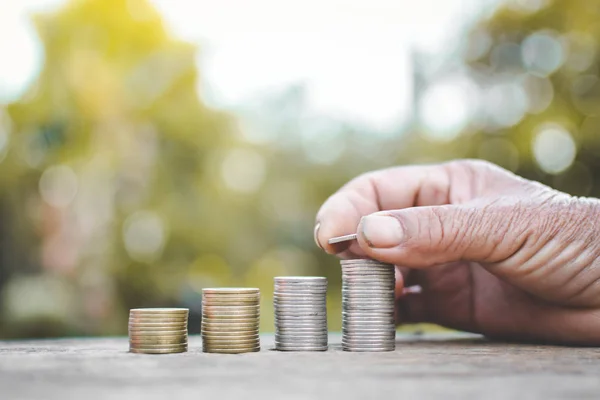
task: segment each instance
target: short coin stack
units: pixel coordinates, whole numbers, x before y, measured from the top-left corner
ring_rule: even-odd
[[[342,348],[346,351],[360,351],[364,352],[391,351],[395,349],[394,295],[395,281],[395,266],[372,260],[355,259],[357,260],[341,260],[342,276]]]
[[[288,351],[325,351],[328,347],[328,335],[326,305],[327,279],[323,277],[275,277],[274,303],[275,323],[275,346],[277,350]]]
[[[184,308],[147,308],[143,309],[131,309],[130,314],[128,327],[130,348],[130,352],[134,353],[157,354],[179,353],[187,351],[188,347],[188,318],[189,310]]]
[[[208,288],[203,290],[202,305],[202,326],[201,333],[204,352],[213,353],[227,353],[231,354],[260,351],[259,327],[260,309],[260,291],[256,288]]]

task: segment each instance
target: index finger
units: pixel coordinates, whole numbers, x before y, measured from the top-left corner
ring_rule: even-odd
[[[345,185],[337,192],[328,198],[317,213],[315,239],[318,245],[330,254],[349,253],[359,256],[365,255],[355,241],[332,245],[328,243],[329,238],[355,233],[362,217],[380,211],[400,209],[416,206],[428,206],[450,204],[451,181],[454,175],[461,173],[451,164],[445,164],[396,167],[372,172],[359,176]],[[468,173],[464,170],[462,174]]]

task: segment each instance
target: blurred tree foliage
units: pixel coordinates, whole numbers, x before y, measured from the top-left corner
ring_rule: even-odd
[[[580,0],[531,1],[511,0],[490,18],[479,22],[458,45],[463,58],[444,63],[415,59],[416,105],[427,88],[448,76],[460,76],[476,94],[477,111],[452,141],[438,140],[417,119],[399,132],[378,132],[308,112],[305,90],[300,85],[265,99],[233,116],[211,109],[197,97],[196,48],[173,38],[147,0],[74,0],[58,12],[34,17],[46,54],[43,71],[21,100],[0,111],[0,131],[11,133],[4,142],[0,134],[1,227],[0,232],[0,335],[7,337],[126,333],[127,309],[140,306],[184,306],[192,309],[191,332],[198,332],[201,287],[213,286],[256,286],[263,292],[262,330],[272,330],[271,290],[273,276],[291,274],[326,275],[330,283],[330,329],[340,329],[339,272],[335,258],[324,255],[312,242],[314,215],[325,198],[354,176],[370,170],[398,164],[475,157],[489,159],[512,170],[575,194],[600,194],[599,74],[600,1]]]
[[[4,251],[13,259],[3,263],[18,282],[19,275],[23,284],[12,291],[5,290],[4,315],[9,336],[10,328],[19,329],[18,321],[39,318],[38,309],[63,322],[67,331],[111,332],[115,330],[114,318],[132,306],[177,303],[181,283],[200,251],[222,253],[235,226],[227,223],[215,223],[227,210],[211,172],[209,161],[216,149],[232,143],[232,123],[229,117],[202,104],[196,93],[197,69],[194,61],[196,49],[169,36],[159,16],[146,1],[105,0],[76,0],[54,14],[37,16],[35,20],[45,51],[44,69],[25,97],[7,109],[12,124],[10,148],[4,158],[0,180],[4,188],[3,208],[12,220],[3,237]],[[37,302],[31,275],[41,269],[47,281],[57,280],[71,292],[67,307],[45,310]],[[29,309],[19,302],[26,302],[28,296],[32,298]],[[59,301],[47,293],[50,304]]]
[[[527,177],[534,179],[575,195],[589,195],[600,196],[600,82],[598,76],[600,72],[600,26],[597,21],[600,16],[600,0],[508,0],[492,17],[478,22],[461,45],[467,74],[482,94],[482,109],[469,130],[476,132],[470,143],[469,155],[488,159]],[[556,134],[556,129],[567,134]]]

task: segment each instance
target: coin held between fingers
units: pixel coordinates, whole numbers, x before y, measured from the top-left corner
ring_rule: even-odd
[[[357,239],[357,235],[355,232],[354,234],[350,234],[342,236],[334,237],[335,238],[330,238],[328,241],[329,244],[334,244],[343,242],[348,241],[355,240]]]

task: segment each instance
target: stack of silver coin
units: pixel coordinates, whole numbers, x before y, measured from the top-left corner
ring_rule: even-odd
[[[184,308],[147,308],[145,309],[131,309],[130,314],[128,328],[129,336],[130,352],[136,353],[155,354],[160,354],[179,353],[187,351],[188,347],[188,320],[189,310]]]
[[[202,308],[202,323],[201,334],[204,352],[211,353],[224,353],[233,354],[260,351],[259,327],[260,309],[260,291],[256,288],[209,288],[203,289]]]
[[[395,282],[395,266],[372,260],[341,260],[342,276],[342,348],[346,351],[360,351],[364,352],[391,351],[395,350],[395,325],[394,316],[395,298],[394,294]]]
[[[274,305],[275,321],[275,346],[277,350],[286,351],[325,351],[328,347],[328,335],[326,304],[327,279],[323,277],[275,277]]]

